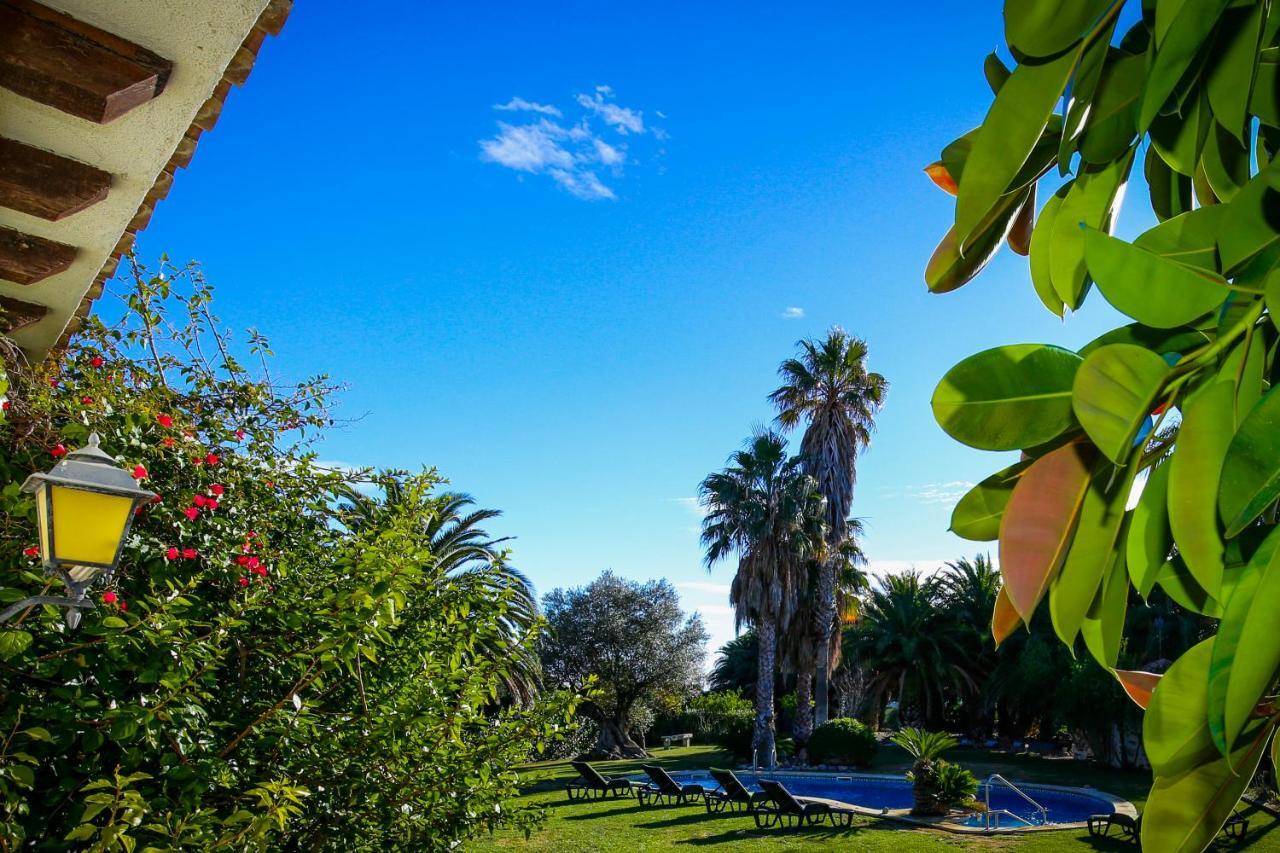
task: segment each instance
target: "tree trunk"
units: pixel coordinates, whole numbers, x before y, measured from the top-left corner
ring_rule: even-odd
[[[813,694],[813,675],[808,666],[801,666],[797,672],[796,691],[797,702],[796,709],[796,715],[792,729],[798,753],[804,748],[811,736],[814,729]]]
[[[762,765],[772,769],[775,759],[774,683],[776,663],[777,643],[776,622],[772,619],[761,619],[757,625],[758,645],[758,665],[754,745],[757,761]]]
[[[829,670],[833,629],[836,618],[835,584],[836,580],[834,558],[824,561],[819,570],[817,596],[815,612],[815,626],[818,637],[816,652],[815,704],[814,721],[815,727],[824,724],[829,718],[828,704],[829,698]]]
[[[649,757],[645,749],[636,743],[616,720],[607,719],[596,719],[599,726],[599,733],[595,751],[597,755],[621,758],[645,758]]]

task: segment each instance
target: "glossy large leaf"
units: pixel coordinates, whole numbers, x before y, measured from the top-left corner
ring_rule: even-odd
[[[980,449],[1009,450],[1034,446],[1051,440],[1072,426],[1071,385],[1081,360],[1075,353],[1055,346],[1026,344],[999,347],[980,352],[964,360],[948,371],[936,388],[931,402],[935,419],[949,435],[961,442]]]
[[[1215,122],[1213,127],[1209,130],[1200,163],[1214,195],[1224,202],[1229,202],[1249,180],[1250,170],[1250,149],[1224,128]]]
[[[1040,139],[1077,59],[1077,52],[1069,51],[1058,58],[1041,64],[1020,64],[1002,86],[977,135],[960,180],[955,222],[957,239],[964,244],[1020,171]]]
[[[1271,726],[1259,728],[1250,741],[1233,754],[1231,762],[1220,756],[1183,774],[1175,776],[1158,775],[1148,797],[1142,822],[1141,841],[1144,850],[1172,853],[1200,853],[1212,844],[1252,779],[1272,732]],[[1163,689],[1163,681],[1156,693]]]
[[[1223,612],[1221,604],[1203,589],[1179,556],[1174,555],[1156,575],[1156,582],[1166,594],[1180,606],[1189,611],[1212,618],[1221,618]]]
[[[1055,291],[1067,306],[1076,309],[1083,301],[1088,281],[1084,252],[1085,232],[1081,226],[1099,229],[1108,229],[1114,204],[1122,192],[1133,162],[1133,151],[1126,156],[1104,166],[1081,169],[1057,214],[1052,235],[1053,248],[1050,258],[1050,273]]]
[[[1192,189],[1190,177],[1175,171],[1164,161],[1154,147],[1149,147],[1144,164],[1144,173],[1147,182],[1152,208],[1158,219],[1163,221],[1192,209]]]
[[[1122,552],[1113,552],[1111,563],[1104,576],[1094,600],[1080,626],[1080,632],[1088,650],[1103,668],[1113,669],[1118,662],[1123,636],[1123,631],[1128,601],[1129,583]]]
[[[994,256],[1030,197],[1030,189],[1008,195],[994,208],[991,220],[982,225],[968,248],[962,254],[953,228],[949,229],[932,256],[926,268],[925,279],[929,290],[934,293],[943,293],[955,290],[975,277]]]
[[[1133,323],[1110,330],[1087,344],[1077,352],[1084,358],[1100,347],[1112,344],[1131,344],[1144,347],[1160,354],[1182,354],[1198,348],[1209,342],[1209,337],[1202,331],[1189,327],[1166,329],[1157,329]]]
[[[1035,292],[1045,306],[1058,317],[1064,317],[1065,305],[1054,289],[1051,276],[1052,237],[1057,215],[1072,183],[1068,182],[1046,201],[1034,226],[1029,247],[1029,268]]]
[[[1169,500],[1169,522],[1174,540],[1184,561],[1200,585],[1212,596],[1218,597],[1224,565],[1224,546],[1218,520],[1217,498],[1224,459],[1234,431],[1235,384],[1230,379],[1212,382],[1192,395],[1183,407],[1183,420],[1179,429],[1175,451],[1170,461]]]
[[[1133,241],[1134,245],[1173,261],[1213,272],[1219,272],[1217,242],[1227,207],[1215,205],[1200,208],[1169,218],[1140,235]]]
[[[1113,50],[1111,59],[1106,65],[1078,147],[1083,160],[1095,164],[1108,163],[1120,157],[1132,144],[1136,135],[1137,105],[1145,81],[1146,67],[1146,54],[1129,55]]]
[[[1206,83],[1208,98],[1218,122],[1242,144],[1246,142],[1246,115],[1256,67],[1258,43],[1262,28],[1264,5],[1260,3],[1251,3],[1245,6],[1236,6],[1227,9],[1219,28],[1219,34],[1214,50],[1217,60],[1207,68]]]
[[[962,497],[953,510],[951,518],[950,531],[961,537],[973,541],[993,541],[998,539],[1001,519],[1018,479],[1029,465],[1030,461],[1021,461],[996,473],[977,484]]]
[[[1173,169],[1181,173],[1196,176],[1196,167],[1213,121],[1205,98],[1198,95],[1183,106],[1181,113],[1162,114],[1150,125],[1149,136],[1152,146]],[[1196,194],[1202,204],[1207,203],[1201,186],[1196,185]]]
[[[1264,171],[1254,176],[1227,206],[1218,240],[1222,268],[1230,274],[1250,259],[1280,240],[1280,186],[1280,161],[1273,163]]]
[[[1213,640],[1209,639],[1195,645],[1174,662],[1155,689],[1144,718],[1143,727],[1144,746],[1154,773],[1163,777],[1174,776],[1220,757],[1209,731],[1208,720],[1208,682]]]
[[[1233,571],[1240,576],[1232,586],[1213,644],[1209,676],[1209,724],[1212,737],[1219,750],[1225,755],[1235,742],[1273,678],[1280,661],[1280,648],[1273,640],[1280,635],[1280,572],[1280,528],[1276,528],[1256,551],[1246,569]]]
[[[1067,4],[1048,4],[1034,0],[1006,0],[1004,7],[1004,18],[1006,38],[1010,48],[1015,54],[1030,57],[1047,57],[1055,55],[1073,46],[1092,29],[1115,0],[1080,0]]]
[[[1096,451],[1090,444],[1071,443],[1051,451],[1033,462],[1019,480],[1005,510],[1000,529],[1000,569],[1010,600],[1024,621],[1029,621],[1066,555],[1087,492]]]
[[[1179,5],[1175,17],[1169,22],[1162,38],[1157,36],[1155,55],[1139,110],[1139,131],[1145,130],[1165,104],[1201,48],[1212,32],[1228,0],[1186,0]]]
[[[1070,172],[1072,157],[1086,120],[1099,109],[1095,97],[1109,56],[1120,57],[1122,53],[1109,46],[1118,20],[1113,17],[1109,25],[1092,40],[1083,53],[1067,89],[1062,133],[1057,157],[1060,175],[1064,176]]]
[[[1170,466],[1167,461],[1151,469],[1138,502],[1133,511],[1126,540],[1126,563],[1134,587],[1144,598],[1148,597],[1157,577],[1168,559],[1171,543],[1168,527],[1168,510],[1167,506]]]
[[[997,648],[1019,627],[1024,624],[1012,602],[1005,587],[1001,587],[996,599],[992,620],[992,633],[994,642]]]
[[[1081,507],[1075,532],[1061,569],[1050,587],[1049,596],[1050,613],[1056,633],[1068,646],[1073,645],[1081,624],[1091,607],[1104,575],[1114,568],[1113,563],[1120,555],[1116,547],[1124,519],[1127,500],[1135,477],[1136,466],[1132,465],[1119,471],[1105,459],[1099,459],[1095,464]]]
[[[1280,394],[1274,386],[1248,414],[1232,439],[1223,464],[1218,505],[1222,519],[1226,525],[1226,536],[1233,537],[1260,515],[1280,494]]]
[[[1144,710],[1148,707],[1154,690],[1163,675],[1144,671],[1126,670],[1114,670],[1114,674],[1131,700]]]
[[[1113,344],[1093,350],[1083,361],[1075,376],[1072,395],[1074,411],[1077,419],[1094,442],[1105,455],[1118,465],[1123,465],[1132,451],[1135,437],[1151,411],[1170,374],[1170,367],[1161,355],[1143,347],[1126,344]]]
[[[1026,198],[1019,208],[1009,228],[1006,238],[1011,250],[1020,255],[1025,256],[1029,255],[1029,247],[1035,221],[1036,188],[1033,183],[1026,190]]]
[[[1222,304],[1229,292],[1222,278],[1212,273],[1181,264],[1098,231],[1091,231],[1085,234],[1086,260],[1090,274],[1107,300],[1116,308],[1141,323],[1158,328],[1170,328],[1186,324]]]

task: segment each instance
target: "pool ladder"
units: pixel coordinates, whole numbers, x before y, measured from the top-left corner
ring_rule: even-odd
[[[1035,826],[1034,822],[1005,809],[992,810],[990,804],[992,783],[999,783],[1007,787],[1036,809],[1040,816],[1042,825],[1048,823],[1048,810],[1018,787],[1000,774],[992,774],[985,782],[985,801],[986,809],[984,816],[986,829],[998,829],[1001,816],[1009,817],[1022,822],[1030,826]]]

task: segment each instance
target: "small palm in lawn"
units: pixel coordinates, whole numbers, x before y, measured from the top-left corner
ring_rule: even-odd
[[[931,780],[934,774],[936,765],[943,753],[958,745],[958,741],[948,734],[915,728],[905,728],[893,736],[892,741],[910,754],[914,760],[909,777],[913,783],[914,804],[911,813],[919,815],[935,815],[946,814],[949,808],[947,804],[936,799],[931,792]]]

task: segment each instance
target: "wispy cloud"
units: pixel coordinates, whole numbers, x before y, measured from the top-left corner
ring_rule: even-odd
[[[692,515],[698,518],[703,518],[706,514],[706,509],[701,500],[697,497],[681,497],[668,499],[669,501],[680,505]]]
[[[707,581],[679,581],[674,584],[677,590],[686,593],[693,593],[720,596],[728,596],[730,589],[730,585],[726,583],[718,583]]]
[[[554,106],[532,102],[516,96],[510,99],[506,104],[494,105],[494,110],[517,112],[521,111],[532,112],[558,117],[562,116],[561,111]]]
[[[939,504],[954,504],[975,485],[969,481],[947,481],[906,487],[904,494],[908,498],[922,504],[930,505]]]
[[[523,124],[499,120],[496,135],[479,141],[481,159],[523,173],[547,176],[571,195],[584,200],[613,200],[618,196],[604,180],[621,178],[624,164],[630,161],[627,139],[648,135],[665,140],[658,128],[646,127],[642,112],[616,103],[611,86],[600,85],[590,94],[578,94],[575,98],[578,114],[566,122],[564,113],[556,106],[513,97],[506,103],[493,106],[496,111],[536,113]]]
[[[805,312],[802,307],[790,306],[784,309],[780,316],[784,319],[800,319],[805,317]]]

